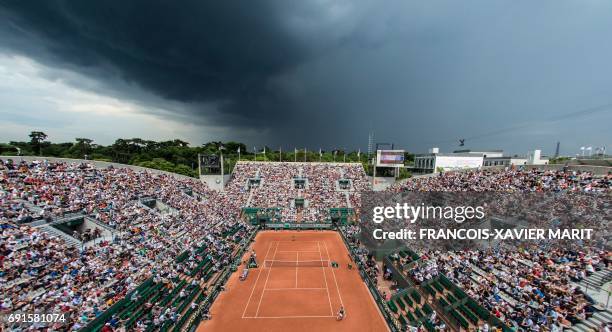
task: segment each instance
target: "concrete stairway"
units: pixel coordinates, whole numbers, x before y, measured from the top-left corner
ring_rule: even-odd
[[[589,285],[589,288],[594,288],[599,289],[605,284],[610,281],[612,281],[612,270],[610,269],[603,269],[594,273],[583,281],[581,284],[585,283]]]
[[[41,210],[42,212],[42,208],[26,200],[20,200],[23,204],[30,212],[39,214]]]
[[[352,205],[350,200],[350,196],[348,192],[345,192],[346,205],[348,208],[352,208]]]
[[[60,230],[53,227],[54,226],[47,225],[43,225],[38,227],[36,227],[40,230],[47,233],[52,236],[61,238],[62,239],[69,245],[76,246],[74,247],[80,248],[82,244],[83,243],[79,240],[65,233]]]
[[[592,316],[588,319],[577,324],[571,327],[568,331],[591,332],[595,332],[599,331],[600,326],[605,323],[612,323],[612,312],[609,310],[597,312]]]
[[[249,191],[249,193],[245,206],[250,207],[251,205],[253,195],[253,191]]]

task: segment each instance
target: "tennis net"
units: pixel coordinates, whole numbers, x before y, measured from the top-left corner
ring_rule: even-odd
[[[329,260],[316,260],[294,261],[270,260],[265,260],[263,266],[268,268],[275,267],[329,267]]]

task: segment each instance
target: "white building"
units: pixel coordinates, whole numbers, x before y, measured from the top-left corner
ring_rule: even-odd
[[[486,158],[489,157],[502,157],[503,155],[503,150],[478,150],[464,149],[462,150],[456,150],[452,152],[455,154],[466,154],[477,155],[481,155]]]
[[[543,165],[548,164],[548,158],[541,156],[541,150],[535,150],[529,153],[529,157],[511,156],[503,156],[503,150],[457,150],[452,153],[440,153],[438,148],[431,148],[427,154],[416,155],[415,158],[414,170],[426,173],[441,171],[449,171],[462,169],[477,168],[484,166],[506,166],[504,167],[527,165]]]
[[[438,171],[440,170],[445,171],[473,168],[480,168],[483,164],[484,154],[464,152],[460,153],[439,153],[439,148],[432,148],[428,154],[415,155],[415,161],[414,168],[419,171],[426,173]]]
[[[492,157],[488,157],[484,158],[484,162],[483,166],[507,166],[536,165],[546,165],[549,161],[548,157],[541,157],[541,150],[536,150],[529,152],[528,157],[520,156],[510,156]]]
[[[528,161],[526,157],[516,156],[502,156],[500,157],[490,157],[484,158],[483,166],[515,166],[526,165]]]
[[[536,150],[529,152],[529,154],[527,162],[528,165],[544,165],[548,164],[549,160],[548,157],[542,157],[541,154],[541,150]]]

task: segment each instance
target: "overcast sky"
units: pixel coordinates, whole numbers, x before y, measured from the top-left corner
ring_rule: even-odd
[[[374,132],[376,142],[390,142],[414,152],[423,152],[435,145],[445,152],[458,148],[458,139],[466,138],[466,148],[494,148],[521,154],[537,147],[552,155],[557,141],[561,141],[561,153],[576,154],[581,146],[606,146],[612,151],[612,0],[507,0],[418,0],[337,0],[180,1],[68,1],[0,0],[0,141],[27,140],[30,130],[44,130],[52,141],[71,141],[76,137],[88,137],[103,145],[120,138],[138,137],[155,140],[179,138],[196,145],[213,140],[239,140],[250,146],[329,148],[367,148],[368,132]]]

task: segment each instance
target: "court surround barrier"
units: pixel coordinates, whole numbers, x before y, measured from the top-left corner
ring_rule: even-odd
[[[391,332],[399,332],[403,331],[399,322],[399,321],[389,314],[389,309],[388,305],[385,300],[380,294],[377,289],[374,283],[366,273],[361,265],[359,260],[352,247],[341,230],[338,230],[343,241],[345,245],[349,252],[351,259],[356,262],[359,269],[359,273],[373,297]]]
[[[241,260],[245,252],[252,242],[256,235],[259,231],[259,228],[256,228],[251,234],[247,240],[245,241],[243,247],[242,245],[240,249],[238,252],[234,257],[233,262],[231,265],[231,269],[232,271],[236,271],[241,263]]]
[[[259,225],[261,220],[268,224],[283,224],[287,223],[282,220],[281,215],[282,208],[278,207],[267,208],[253,207],[242,207],[242,215],[253,225]],[[315,221],[304,221],[305,224],[324,224],[331,223],[333,218],[337,218],[339,225],[346,225],[355,219],[355,213],[353,208],[341,207],[339,208],[330,208],[328,211],[329,217],[323,220]],[[322,228],[328,228],[327,226]]]
[[[338,218],[339,222],[337,222],[341,225],[345,225],[355,218],[355,213],[353,208],[342,207],[340,208],[330,208],[329,211],[330,218]]]
[[[282,222],[281,213],[281,208],[276,207],[272,208],[245,207],[242,210],[243,216],[253,225],[259,225],[261,219],[267,223],[270,222],[274,223],[278,223]]]
[[[300,230],[298,229],[305,230],[331,230],[334,226],[330,223],[266,223],[265,226],[267,229],[278,230]]]
[[[187,324],[186,328],[180,331],[196,331],[197,325],[201,322],[204,312],[208,310],[212,305],[215,300],[221,291],[221,287],[225,284],[232,272],[230,268],[226,267],[223,271],[216,283],[211,292],[205,299],[202,303],[203,305],[198,306],[194,314],[192,314]]]

